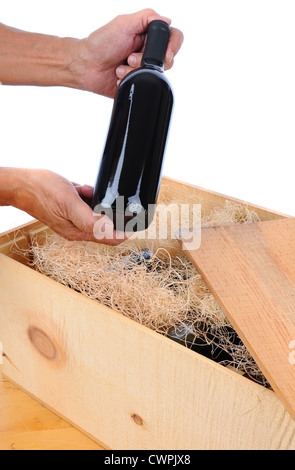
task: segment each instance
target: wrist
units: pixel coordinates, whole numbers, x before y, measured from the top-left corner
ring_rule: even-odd
[[[64,38],[58,38],[59,46],[63,53],[63,58],[64,62],[59,70],[58,81],[58,85],[68,87],[74,88],[82,90],[86,90],[85,82],[85,78],[87,63],[84,44],[85,40],[84,39]]]
[[[81,50],[81,40],[73,38],[56,38],[55,52],[56,62],[56,66],[53,71],[52,80],[52,85],[80,89],[84,90],[84,62],[81,56],[80,50]]]
[[[46,170],[41,170],[21,168],[0,168],[0,206],[12,206],[21,210],[28,211],[34,203],[38,185],[38,176],[41,172],[45,174]],[[44,177],[42,173],[40,177]]]
[[[5,206],[10,206],[18,207],[17,202],[19,198],[20,194],[20,189],[22,185],[22,180],[25,179],[23,172],[24,170],[16,168],[0,168],[0,205]]]
[[[32,72],[33,79],[36,82],[32,85],[49,86],[60,86],[74,88],[80,88],[80,69],[76,65],[78,58],[77,47],[79,40],[75,38],[71,38],[67,37],[63,38],[52,36],[37,35],[39,39],[36,40],[37,45],[35,55],[32,59],[34,69]]]

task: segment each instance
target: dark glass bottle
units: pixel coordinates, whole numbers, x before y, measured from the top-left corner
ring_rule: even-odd
[[[163,21],[157,20],[150,23],[147,33],[147,40],[142,60],[141,67],[131,72],[123,79],[118,88],[115,98],[109,129],[92,199],[91,206],[95,213],[103,213],[113,220],[115,229],[128,232],[144,230],[148,227],[153,218],[160,182],[165,148],[173,104],[173,93],[169,83],[163,72],[165,55],[170,32],[168,24]]]

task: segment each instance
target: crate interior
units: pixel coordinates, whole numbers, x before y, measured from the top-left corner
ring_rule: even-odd
[[[33,239],[37,239],[40,247],[46,238],[46,234],[54,233],[50,229],[37,221],[10,232],[0,237],[0,252],[5,255],[25,265],[30,266],[31,260],[30,255],[25,257],[21,255],[20,251],[28,249]],[[174,182],[169,182],[169,180],[164,180],[161,191],[165,193],[165,197],[172,200],[185,200],[186,196],[189,196],[190,200],[195,198],[197,202],[202,204],[202,212],[207,213],[215,209],[223,207],[226,200],[229,199],[235,201],[231,198],[197,188],[185,185],[181,183]],[[249,205],[257,212],[261,221],[283,217],[282,215],[274,213],[258,207]],[[12,249],[16,246],[18,250]],[[128,244],[128,241],[124,243]]]

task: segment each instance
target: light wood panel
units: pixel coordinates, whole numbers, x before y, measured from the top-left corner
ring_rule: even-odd
[[[23,250],[27,249],[30,244],[30,239],[29,232],[34,231],[38,231],[43,227],[44,229],[44,224],[36,220],[22,225],[14,229],[9,230],[1,234],[0,235],[0,241],[1,253],[16,260],[22,264],[26,264],[27,260],[23,256],[17,252],[16,248]]]
[[[274,393],[150,330],[97,303],[92,301],[19,263],[9,249],[17,231],[12,230],[0,236],[0,339],[4,348],[3,364],[0,369],[10,381],[16,383],[39,401],[96,440],[114,449],[290,449],[295,449],[295,423]],[[183,200],[187,198],[203,205],[207,212],[223,205],[226,199],[243,202],[233,198],[164,177],[161,188],[175,199]],[[23,243],[29,243],[32,232],[41,236],[46,227],[36,221],[25,225]],[[250,204],[249,208],[255,208],[262,220],[281,218],[286,216]],[[9,435],[5,445],[12,443]]]
[[[201,247],[196,250],[188,250],[187,252],[225,312],[272,386],[294,418],[295,414],[295,366],[290,356],[295,346],[295,218],[289,218],[245,225],[209,228],[203,229]],[[185,241],[182,246],[187,249]]]
[[[1,297],[0,336],[5,354],[1,368],[4,375],[84,431],[112,449],[280,449],[295,448],[295,424],[274,393],[156,333],[110,309],[102,306],[5,256],[0,255],[0,293]]]
[[[90,439],[84,434],[57,416],[10,382],[0,376],[0,450],[105,450],[99,444]]]
[[[288,215],[268,209],[262,207],[239,199],[199,187],[191,184],[187,184],[168,177],[163,177],[161,185],[161,191],[163,191],[174,200],[179,201],[185,201],[188,197],[190,201],[195,200],[195,203],[198,203],[202,205],[202,209],[208,212],[223,206],[226,200],[244,204],[251,209],[255,210],[261,219],[263,221],[289,217]]]

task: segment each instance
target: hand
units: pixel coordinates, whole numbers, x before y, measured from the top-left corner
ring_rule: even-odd
[[[150,22],[156,19],[160,19],[166,21],[169,25],[172,21],[165,17],[158,15],[154,10],[146,9],[136,13],[125,15],[120,15],[107,24],[91,34],[88,38],[79,41],[75,43],[76,53],[76,59],[72,64],[75,73],[80,76],[81,83],[80,88],[110,97],[114,97],[118,84],[123,77],[133,69],[140,66],[145,38],[145,33]],[[172,67],[174,58],[180,48],[183,41],[183,36],[182,32],[175,28],[171,28],[171,32],[166,54],[165,65],[166,70]]]
[[[16,169],[16,178],[18,182],[15,193],[14,206],[25,211],[51,228],[57,233],[67,239],[72,240],[78,240],[93,241],[115,246],[127,239],[129,235],[122,233],[115,232],[111,221],[105,217],[95,216],[87,203],[83,201],[81,197],[90,200],[93,191],[92,187],[79,185],[71,182],[59,175],[47,170],[36,170]]]

